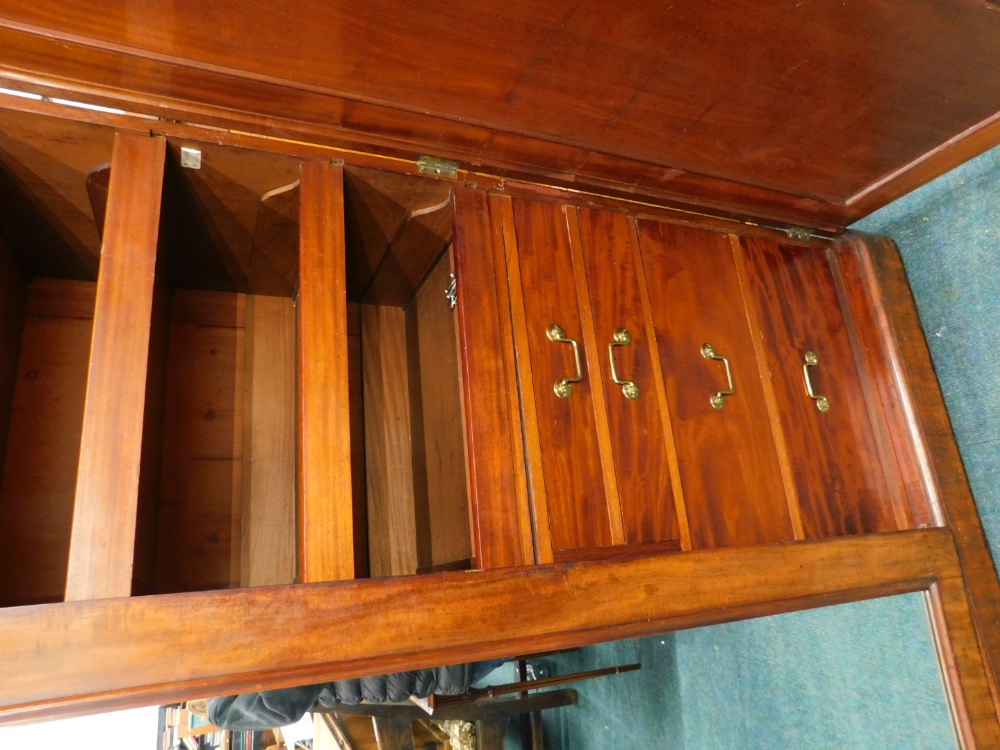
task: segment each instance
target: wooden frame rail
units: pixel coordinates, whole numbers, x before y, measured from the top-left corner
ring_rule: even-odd
[[[25,721],[234,692],[291,685],[548,650],[906,592],[939,590],[938,621],[953,698],[972,720],[963,724],[968,746],[994,747],[1000,742],[1000,734],[950,531],[935,529],[604,562],[551,565],[532,568],[90,601],[15,608],[0,611],[0,653],[7,668],[0,692],[0,722]],[[546,606],[522,606],[526,597]]]

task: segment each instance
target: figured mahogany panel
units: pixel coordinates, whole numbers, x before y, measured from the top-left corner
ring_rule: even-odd
[[[581,208],[578,212],[587,281],[600,350],[595,357],[604,369],[604,385],[614,462],[627,543],[636,543],[675,540],[679,538],[663,422],[657,395],[652,360],[632,250],[630,221],[624,214]],[[622,386],[612,382],[609,359],[614,357],[618,378],[632,381],[638,388],[638,398],[630,399],[625,396]],[[607,350],[618,328],[625,328],[631,336],[630,344]]]
[[[642,220],[637,222],[643,262],[664,375],[694,549],[764,543],[793,538],[790,520],[754,349],[730,241],[726,235],[663,223]],[[728,389],[724,362],[703,358],[702,347],[707,343],[729,360],[735,391],[720,410],[712,407],[711,394]]]
[[[1000,21],[991,2],[926,0],[904,5],[887,0],[869,0],[861,11],[841,4],[788,8],[744,1],[709,5],[689,0],[669,4],[560,0],[542,5],[524,0],[491,0],[475,5],[396,1],[372,6],[304,0],[282,4],[252,3],[235,15],[227,5],[209,6],[187,0],[144,8],[139,19],[126,0],[109,1],[98,14],[83,0],[54,0],[40,5],[6,0],[0,7],[0,24],[13,31],[35,35],[28,50],[17,50],[17,72],[42,76],[68,58],[115,53],[67,77],[115,86],[165,87],[177,77],[179,92],[204,101],[239,93],[241,109],[281,116],[281,108],[265,94],[279,83],[295,91],[341,96],[333,121],[346,128],[374,118],[384,138],[392,136],[389,111],[373,118],[372,105],[390,104],[401,114],[396,136],[477,146],[488,154],[494,136],[531,134],[539,138],[525,162],[549,161],[549,170],[572,174],[584,168],[591,151],[839,203],[993,117],[1000,109],[1000,96],[990,82],[1000,76],[1000,63],[992,53],[1000,44]],[[414,113],[431,121],[414,123]]]
[[[453,253],[456,276],[462,280],[457,302],[459,360],[461,365],[467,461],[473,529],[473,553],[480,568],[526,565],[535,561],[523,470],[515,464],[515,442],[521,438],[520,414],[514,411],[511,394],[517,390],[516,375],[508,365],[513,359],[513,343],[503,336],[503,318],[510,315],[509,308],[501,306],[497,262],[503,251],[494,245],[487,194],[483,191],[461,188],[454,192],[455,229]]]
[[[867,404],[829,265],[824,251],[818,248],[785,246],[764,239],[743,239],[750,280],[749,289],[756,312],[794,478],[804,531],[808,538],[896,530],[891,499],[867,409]],[[828,399],[829,410],[823,413],[806,391],[804,368],[806,352],[814,352],[818,364],[808,367],[808,376],[815,393]]]
[[[516,199],[512,204],[527,335],[528,352],[518,354],[530,358],[534,392],[529,396],[534,399],[540,440],[540,455],[527,457],[533,472],[543,473],[548,513],[547,523],[553,551],[607,546],[613,543],[591,381],[592,368],[601,366],[596,353],[586,349],[564,208],[557,205]],[[572,383],[572,393],[566,398],[557,397],[553,387],[558,380],[577,376],[572,344],[552,342],[546,334],[551,324],[558,324],[579,349],[582,381]]]
[[[529,570],[504,570],[201,593],[46,605],[0,610],[0,656],[9,667],[0,686],[0,721],[36,720],[49,716],[272,688],[557,649],[690,627],[928,588],[935,581],[959,575],[950,533],[941,529],[848,537],[812,542],[652,556],[623,560],[540,566]],[[983,683],[972,671],[962,671],[961,680]],[[525,606],[525,591],[545,606]]]

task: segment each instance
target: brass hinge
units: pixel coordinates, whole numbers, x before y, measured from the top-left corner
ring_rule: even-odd
[[[445,291],[445,295],[449,303],[450,309],[454,309],[457,304],[458,292],[457,283],[457,279],[454,273],[450,273],[450,282]]]
[[[429,156],[422,156],[417,160],[418,173],[428,175],[453,179],[458,178],[458,171],[461,165],[460,162]]]
[[[809,241],[813,236],[812,231],[804,227],[790,226],[785,228],[785,232],[790,239],[798,241]]]

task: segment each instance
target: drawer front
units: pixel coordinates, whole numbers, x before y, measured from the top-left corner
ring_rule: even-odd
[[[804,533],[808,538],[896,530],[896,520],[867,408],[867,403],[827,255],[821,249],[784,246],[770,240],[744,239],[750,290],[754,301],[801,514]],[[813,364],[805,368],[807,351],[814,354]],[[808,394],[806,373],[815,398]]]
[[[513,291],[512,298],[522,297],[529,366],[537,421],[539,455],[528,455],[530,473],[542,475],[546,513],[536,521],[547,525],[553,553],[612,545],[611,520],[599,441],[591,372],[602,365],[584,344],[584,322],[581,314],[565,207],[515,199],[508,220],[513,222],[521,289]],[[581,380],[563,384],[572,387],[568,396],[562,397],[555,393],[556,382],[577,378]],[[561,327],[566,341],[555,341],[547,334],[553,323]],[[579,373],[575,354],[579,352]]]
[[[602,370],[613,457],[626,540],[630,544],[670,541],[680,538],[671,479],[667,436],[670,428],[660,396],[650,344],[651,330],[644,306],[637,274],[632,221],[623,214],[581,208],[578,213],[581,243],[598,349],[594,354]],[[609,348],[619,328],[627,331],[629,336],[619,335],[619,345]],[[635,388],[613,381],[612,365],[619,381],[631,382]]]
[[[753,342],[730,238],[717,233],[651,221],[638,221],[639,241],[659,348],[693,548],[708,548],[766,543],[793,538],[792,527]],[[733,395],[721,396],[722,408],[713,407],[712,396],[728,390],[731,373]],[[718,359],[708,359],[701,353],[705,344],[711,345]]]

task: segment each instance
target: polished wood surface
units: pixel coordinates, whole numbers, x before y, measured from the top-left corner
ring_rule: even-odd
[[[531,564],[534,560],[530,515],[523,486],[524,473],[514,462],[515,442],[521,439],[521,422],[511,394],[517,391],[516,374],[510,367],[514,355],[510,338],[504,338],[502,318],[509,315],[509,309],[501,307],[497,290],[499,282],[497,256],[502,258],[503,248],[494,246],[488,198],[485,192],[460,187],[454,194],[455,233],[453,250],[456,277],[461,279],[457,307],[467,457],[470,486],[470,503],[473,515],[474,552],[478,565],[483,568],[497,568]]]
[[[807,538],[895,530],[897,526],[863,391],[830,267],[823,249],[783,246],[764,239],[743,240],[749,277],[749,291],[761,331],[768,368],[787,445],[803,525]],[[814,351],[819,364],[808,369],[814,392],[829,398],[830,410],[822,413],[806,392],[803,369],[805,352]]]
[[[505,339],[513,341],[515,345],[504,353],[508,372],[516,374],[516,391],[512,390],[509,396],[512,411],[522,418],[516,423],[512,422],[512,428],[521,428],[523,441],[515,441],[515,458],[518,469],[518,491],[525,493],[518,500],[530,513],[530,530],[534,548],[534,561],[538,563],[552,563],[554,557],[548,521],[548,509],[544,478],[541,472],[527,470],[527,455],[541,456],[540,433],[534,399],[521,396],[534,393],[534,382],[530,358],[522,354],[528,351],[528,327],[525,311],[512,204],[510,197],[491,194],[489,200],[496,268],[496,288],[502,309],[509,310],[509,316],[501,316],[501,329]]]
[[[67,601],[130,595],[142,433],[141,423],[146,387],[147,361],[165,153],[165,140],[118,134],[115,141],[109,197],[95,301],[94,326],[83,421],[66,586]]]
[[[888,365],[882,376],[888,381],[879,385],[896,390],[899,411],[906,420],[906,431],[916,446],[923,481],[929,494],[938,499],[944,518],[954,536],[963,579],[985,662],[995,685],[1000,672],[1000,588],[995,565],[968,482],[939,385],[935,377],[930,355],[898,250],[890,239],[851,233],[841,243],[842,250],[857,256],[874,307],[881,312],[878,318],[878,330]]]
[[[526,457],[531,471],[541,473],[545,487],[549,531],[553,552],[612,545],[613,541],[609,492],[617,494],[615,485],[607,486],[599,440],[593,380],[594,369],[602,366],[597,354],[586,344],[564,207],[532,201],[514,200],[511,206],[527,332],[527,351],[517,354],[530,360],[533,380],[533,397],[539,430],[540,454]],[[551,324],[560,324],[566,336],[578,343],[582,380],[573,384],[569,398],[559,398],[552,389],[557,381],[578,375],[572,345],[550,341],[546,334]]]
[[[10,420],[5,426],[7,450],[0,480],[0,594],[4,606],[62,600],[64,594],[89,358],[95,286],[93,282],[39,279],[27,287],[25,317],[18,318],[15,378],[8,403]]]
[[[351,457],[348,368],[347,303],[344,227],[343,174],[341,166],[306,161],[301,166],[298,326],[299,420],[299,550],[301,579],[305,582],[354,578],[354,568]]]
[[[852,244],[840,241],[830,249],[831,264],[842,288],[842,295],[851,314],[858,340],[862,371],[868,374],[871,384],[869,401],[873,424],[882,426],[884,465],[902,498],[911,525],[915,527],[939,526],[947,524],[930,466],[930,460],[923,438],[913,432],[913,414],[912,397],[899,390],[897,355],[890,340],[882,334],[889,326],[883,293],[871,285],[875,282],[870,272],[864,271],[861,256]],[[900,309],[905,310],[905,302],[899,302]]]
[[[987,672],[989,661],[984,662],[980,647],[979,628],[962,578],[957,576],[944,578],[931,587],[928,593],[931,626],[934,636],[957,731],[964,747],[990,748],[1000,745],[1000,729],[997,725],[998,708],[995,683]]]
[[[781,545],[692,552],[686,554],[475,573],[449,573],[386,579],[45,605],[0,610],[0,646],[8,670],[0,686],[0,720],[25,720],[68,713],[283,686],[556,649],[865,598],[925,589],[935,580],[960,575],[949,531],[925,530]],[[523,607],[526,589],[546,607]],[[192,628],[192,618],[199,612],[213,612]],[[386,622],[393,623],[390,637],[384,630]]]
[[[605,376],[603,380],[616,477],[627,543],[639,543],[679,539],[663,419],[647,332],[643,305],[635,270],[630,221],[624,214],[584,209],[578,212],[585,274],[597,335],[598,356]],[[638,399],[629,400],[611,379],[608,346],[620,326],[626,328],[632,336],[631,344],[613,349],[618,377],[633,381],[640,388]]]
[[[449,255],[443,254],[427,277],[407,310],[410,347],[410,391],[420,396],[419,420],[414,420],[411,433],[414,446],[420,443],[424,470],[423,503],[425,507],[427,548],[421,551],[421,565],[438,565],[472,558],[468,489],[460,366],[458,356],[456,316],[444,294],[448,285],[452,267]]]
[[[656,222],[640,221],[637,228],[665,382],[694,549],[770,542],[792,539],[792,529],[747,316],[729,240],[723,235]],[[714,409],[709,396],[728,387],[723,362],[702,358],[702,344],[711,343],[719,355],[729,358],[735,394],[726,398],[724,409]]]
[[[623,179],[621,159],[645,165],[647,185],[694,177],[718,179],[786,194],[790,210],[798,198],[841,203],[908,167],[927,177],[921,158],[954,139],[974,137],[1000,109],[1000,99],[988,83],[1000,73],[990,53],[1000,42],[1000,22],[988,4],[969,0],[953,3],[925,1],[910,9],[884,0],[869,0],[862,12],[838,6],[811,10],[760,7],[747,3],[707,7],[691,2],[664,6],[568,0],[549,6],[493,1],[476,9],[423,2],[350,9],[307,0],[279,7],[254,2],[237,15],[184,3],[145,9],[138,23],[126,0],[113,1],[98,14],[80,0],[28,5],[11,0],[0,6],[7,72],[32,81],[61,83],[109,97],[126,88],[130,99],[159,107],[173,99],[203,110],[214,107],[303,120],[314,128],[328,121],[354,138],[402,141],[458,150],[467,156],[590,179]],[[928,101],[948,102],[946,107],[926,107]],[[461,75],[455,75],[454,60],[462,60]],[[426,38],[440,39],[430,50]]]

